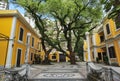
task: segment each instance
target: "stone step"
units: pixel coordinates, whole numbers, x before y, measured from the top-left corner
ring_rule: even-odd
[[[29,79],[29,81],[87,81],[89,80],[83,79]]]

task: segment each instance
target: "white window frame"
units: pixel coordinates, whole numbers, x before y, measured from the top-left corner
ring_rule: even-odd
[[[119,49],[120,47],[120,41],[119,39],[118,43]]]
[[[114,51],[115,49],[115,47],[113,43],[111,44],[109,44],[107,49],[108,49],[109,58],[112,59],[114,58],[110,58],[109,49],[109,47],[114,47]],[[117,58],[116,56],[115,58]],[[116,52],[115,53],[116,55]]]

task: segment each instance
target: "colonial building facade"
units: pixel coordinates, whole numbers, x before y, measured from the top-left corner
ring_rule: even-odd
[[[86,34],[86,40],[84,42],[84,60],[86,61],[92,61],[105,63],[114,64],[112,63],[119,65],[120,67],[120,26],[115,24],[117,23],[114,20],[105,18],[101,25],[100,25],[95,28],[90,32],[86,32],[89,34]],[[90,57],[90,60],[89,59]],[[107,61],[109,62],[106,62]]]
[[[41,49],[40,45],[41,43],[40,36],[33,30],[29,24],[21,14],[16,10],[0,10],[0,34],[3,35],[4,35],[4,39],[3,41],[3,36],[1,36],[0,47],[0,66],[5,66],[7,68],[15,67],[19,67],[24,64],[26,63],[24,62],[33,63],[34,59],[34,56],[35,58],[36,54],[39,54],[39,52]],[[7,38],[5,38],[6,35]]]

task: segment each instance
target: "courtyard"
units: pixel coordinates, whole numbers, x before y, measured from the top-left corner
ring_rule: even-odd
[[[52,65],[31,65],[30,73],[29,78],[30,81],[86,81],[87,76],[85,75],[87,75],[86,72],[86,63],[84,62],[77,62],[77,64],[75,65],[70,65],[70,63],[66,62],[67,63],[63,62],[59,62],[61,63],[52,63]]]

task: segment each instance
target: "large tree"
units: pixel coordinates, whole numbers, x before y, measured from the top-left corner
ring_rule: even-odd
[[[106,12],[109,12],[109,14],[108,18],[115,18],[120,12],[120,0],[100,0],[103,5]]]
[[[92,24],[90,23],[97,23],[98,21],[101,17],[101,6],[99,3],[99,1],[93,0],[45,0],[47,1],[43,0],[17,0],[17,3],[23,7],[24,7],[26,11],[30,13],[35,20],[36,25],[40,31],[42,41],[42,45],[44,50],[46,54],[46,57],[48,57],[48,53],[47,53],[45,45],[45,41],[51,46],[59,51],[63,52],[64,54],[70,58],[70,60],[71,64],[75,64],[75,53],[79,53],[80,48],[79,48],[82,44],[81,42],[85,32]],[[51,38],[51,37],[48,33],[47,35],[47,31],[49,31],[49,29],[47,29],[45,18],[53,20],[56,24],[55,29],[53,27],[54,31],[56,31],[55,35],[56,37]],[[65,48],[64,50],[61,43],[64,42],[68,45],[66,47],[70,54],[69,55],[67,54]]]
[[[108,18],[110,19],[111,18],[115,21],[117,26],[120,26],[120,0],[100,0],[104,7],[105,12],[109,13],[108,14]]]
[[[77,52],[81,49],[79,49],[80,37],[84,37],[83,36],[85,32],[86,27],[89,27],[91,23],[93,23],[98,20],[101,16],[101,7],[99,3],[99,1],[93,0],[47,0],[46,3],[46,7],[48,8],[44,9],[48,11],[48,14],[50,14],[56,19],[59,21],[61,26],[63,30],[64,37],[67,43],[67,48],[70,53],[71,64],[75,64],[75,52]],[[74,45],[72,45],[72,42],[74,42]]]

